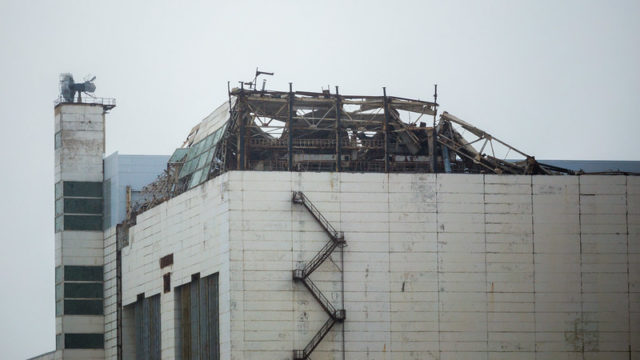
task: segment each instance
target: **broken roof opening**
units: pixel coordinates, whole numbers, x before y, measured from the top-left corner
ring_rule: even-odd
[[[221,105],[191,130],[184,143],[171,157],[163,174],[146,188],[150,200],[138,206],[138,212],[154,206],[227,171],[236,170],[265,171],[318,171],[408,173],[470,173],[540,175],[575,174],[572,170],[541,163],[522,151],[447,112],[438,115],[438,103],[386,95],[386,89],[381,96],[345,95],[325,90],[321,92],[259,90],[241,87],[228,90],[229,100]]]

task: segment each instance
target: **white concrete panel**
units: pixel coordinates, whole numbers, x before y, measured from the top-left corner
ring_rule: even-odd
[[[304,347],[328,317],[303,286],[292,282],[291,270],[307,262],[329,239],[307,211],[291,202],[292,191],[302,190],[337,229],[344,231],[348,246],[344,249],[345,329],[345,347],[348,359],[570,359],[595,354],[616,356],[637,338],[637,329],[628,327],[629,319],[640,312],[639,297],[628,292],[638,280],[632,270],[640,261],[627,252],[634,240],[626,236],[630,218],[627,209],[627,180],[603,178],[612,187],[601,186],[598,178],[582,181],[585,177],[382,174],[231,172],[143,214],[133,230],[130,249],[125,249],[127,273],[125,296],[131,302],[139,292],[160,292],[158,257],[173,251],[172,281],[179,284],[189,281],[191,273],[220,270],[221,308],[226,310],[223,359],[290,359],[292,349]],[[336,253],[311,276],[335,306],[341,305],[340,256]],[[313,359],[341,359],[342,325],[337,324],[314,353]],[[172,340],[172,331],[163,331],[163,344]],[[172,346],[163,347],[163,357],[172,358]]]
[[[67,333],[101,333],[104,331],[105,321],[105,317],[97,315],[93,316],[79,315],[63,315],[62,318],[62,328],[63,332]]]
[[[64,349],[61,353],[61,358],[67,360],[100,360],[105,358],[105,351],[102,349]]]

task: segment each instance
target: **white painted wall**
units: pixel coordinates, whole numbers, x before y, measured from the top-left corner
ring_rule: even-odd
[[[131,244],[123,250],[124,305],[134,302],[138,293],[150,296],[161,292],[163,271],[172,271],[172,288],[190,281],[190,274],[199,272],[204,276],[220,270],[220,295],[222,359],[291,359],[293,349],[303,348],[327,317],[302,285],[293,283],[290,271],[310,259],[329,239],[302,206],[291,204],[291,191],[303,191],[334,226],[345,233],[344,271],[347,319],[344,325],[346,359],[627,359],[640,357],[640,178],[628,176],[532,176],[251,172],[231,172],[208,182],[139,216],[137,225],[130,230]],[[340,303],[340,274],[329,260],[311,276],[316,283],[335,304]],[[163,359],[173,358],[173,292],[161,295]],[[342,359],[342,325],[336,325],[313,354],[313,359]],[[159,258],[173,251],[174,267],[160,271]],[[340,265],[338,252],[332,256],[334,263]]]
[[[123,283],[123,307],[135,302],[138,294],[144,293],[146,298],[161,293],[162,359],[173,359],[175,355],[174,340],[174,322],[175,292],[173,288],[190,282],[192,274],[199,273],[203,277],[219,272],[221,357],[229,359],[230,355],[230,336],[229,264],[229,248],[228,193],[225,187],[227,183],[227,175],[225,174],[164,203],[138,216],[136,225],[129,230],[129,245],[122,249]],[[171,292],[166,294],[162,293],[162,276],[171,271]],[[174,265],[160,269],[159,258],[173,253]]]

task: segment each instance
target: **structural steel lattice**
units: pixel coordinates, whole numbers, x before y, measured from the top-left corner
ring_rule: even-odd
[[[338,91],[309,92],[293,91],[290,86],[289,92],[235,88],[229,91],[228,117],[223,126],[196,143],[194,134],[202,130],[199,125],[194,128],[182,148],[176,150],[168,164],[167,170],[158,180],[147,187],[145,201],[135,210],[139,212],[177,195],[213,177],[230,170],[275,171],[325,171],[348,172],[486,173],[505,174],[572,174],[572,171],[540,163],[533,157],[446,112],[442,113],[437,121],[437,103],[387,95],[384,88],[381,96],[341,95]],[[507,159],[509,155],[522,161],[511,161]],[[497,146],[507,151],[498,155]]]

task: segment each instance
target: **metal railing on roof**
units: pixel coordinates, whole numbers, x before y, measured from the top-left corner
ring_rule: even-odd
[[[103,106],[106,110],[110,110],[116,106],[116,102],[115,98],[103,98],[87,96],[77,99],[74,101],[69,101],[60,96],[54,102],[54,107],[63,104],[82,104],[99,105]]]

